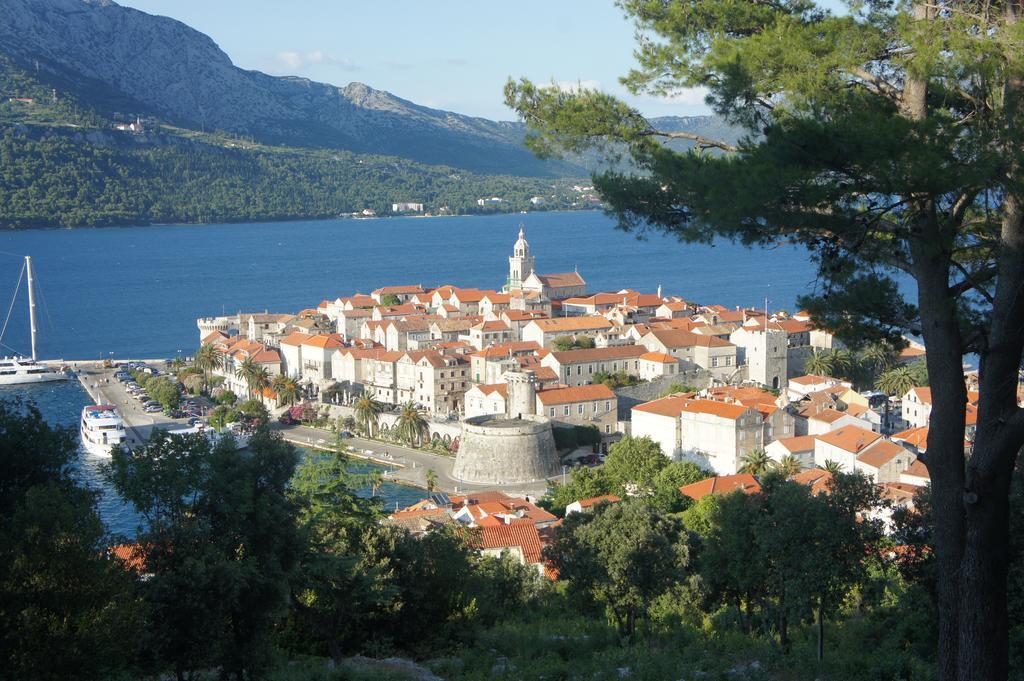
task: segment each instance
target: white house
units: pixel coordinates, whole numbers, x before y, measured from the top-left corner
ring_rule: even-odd
[[[828,461],[833,461],[839,464],[845,472],[853,472],[857,470],[856,465],[857,457],[867,451],[877,443],[883,440],[880,434],[855,426],[847,426],[815,437],[814,463],[818,466],[824,467]]]

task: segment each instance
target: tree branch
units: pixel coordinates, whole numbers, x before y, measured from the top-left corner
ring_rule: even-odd
[[[988,265],[980,270],[972,272],[955,260],[951,260],[953,266],[963,274],[964,279],[958,283],[950,286],[949,291],[951,295],[958,296],[970,290],[975,290],[991,304],[994,305],[995,301],[993,295],[983,287],[984,283],[991,280],[998,272],[998,266],[994,263]]]
[[[876,91],[898,101],[902,96],[901,90],[883,78],[874,74],[860,67],[855,66],[847,68],[850,74],[873,86]]]
[[[638,133],[643,136],[650,136],[663,137],[669,139],[684,139],[696,142],[699,147],[704,148],[716,148],[730,152],[740,152],[739,147],[720,140],[716,140],[692,133],[679,131],[665,131],[652,128],[648,130]]]

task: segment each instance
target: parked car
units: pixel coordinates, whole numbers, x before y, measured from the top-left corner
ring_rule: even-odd
[[[144,407],[144,411],[147,413],[157,413],[162,411],[162,407],[158,404],[152,404]]]
[[[294,418],[287,412],[280,416],[279,422],[284,425],[294,425],[298,423],[298,420]]]

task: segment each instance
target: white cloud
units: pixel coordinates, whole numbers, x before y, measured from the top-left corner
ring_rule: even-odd
[[[337,67],[347,71],[354,71],[359,70],[359,66],[346,59],[331,55],[321,50],[313,50],[308,52],[292,51],[279,52],[277,56],[278,61],[288,68],[295,70],[301,70],[310,66],[321,65],[327,65]]]
[[[596,80],[580,80],[576,81],[560,81],[555,83],[555,87],[559,90],[570,93],[588,90],[595,91],[600,91],[602,87],[600,82]]]
[[[688,88],[667,96],[658,96],[650,97],[652,101],[667,102],[677,104],[693,106],[700,105],[705,105],[705,99],[708,94],[708,89],[701,87]]]

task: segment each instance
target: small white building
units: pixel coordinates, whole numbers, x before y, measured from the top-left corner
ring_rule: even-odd
[[[814,461],[817,466],[824,467],[828,461],[833,461],[839,464],[845,472],[851,473],[857,470],[856,463],[857,457],[864,453],[877,443],[884,440],[880,434],[856,426],[847,426],[815,437]]]

